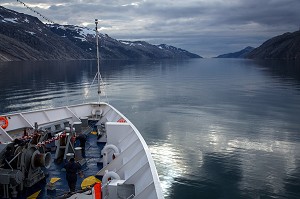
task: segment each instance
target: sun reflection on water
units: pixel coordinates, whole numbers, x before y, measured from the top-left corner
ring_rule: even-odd
[[[157,167],[161,184],[165,197],[169,196],[173,184],[177,178],[183,178],[189,175],[193,172],[193,168],[188,162],[186,156],[193,155],[188,153],[187,151],[189,147],[185,149],[179,149],[175,147],[169,143],[158,143],[158,144],[150,146],[150,150]],[[200,160],[196,162],[201,166],[202,162],[202,151],[197,152],[197,157],[195,158]]]
[[[150,146],[150,150],[154,159],[155,160],[160,179],[162,188],[165,195],[166,196],[168,196],[169,190],[170,189],[175,178],[182,176],[183,174],[187,172],[186,170],[185,163],[181,157],[180,159],[180,154],[177,149],[174,148],[171,144],[167,143],[161,143],[156,145]]]

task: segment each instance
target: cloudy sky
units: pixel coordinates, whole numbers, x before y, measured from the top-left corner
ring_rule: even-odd
[[[274,36],[288,32],[299,30],[300,26],[300,0],[88,0],[22,0],[27,4],[53,21],[62,24],[72,24],[82,26],[94,27],[94,18],[100,19],[101,33],[105,33],[116,39],[131,40],[144,40],[153,44],[159,44],[164,43],[185,49],[205,57],[210,57],[229,52],[237,51],[247,46],[257,47],[266,40]],[[0,5],[7,8],[33,15],[34,13],[26,10],[24,6],[16,1],[8,0],[1,0]]]

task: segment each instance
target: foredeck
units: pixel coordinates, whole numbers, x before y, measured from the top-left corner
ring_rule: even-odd
[[[49,131],[57,133],[64,130],[68,123],[74,124],[84,118],[88,118],[88,126],[82,129],[83,133],[87,135],[86,154],[85,160],[81,167],[84,174],[84,178],[78,178],[76,189],[81,190],[80,184],[87,176],[95,176],[101,180],[107,171],[116,173],[124,185],[132,185],[134,189],[129,197],[136,198],[163,198],[162,191],[153,159],[146,143],[139,132],[131,122],[115,108],[105,103],[98,104],[96,103],[91,103],[65,107],[9,115],[5,116],[9,119],[9,124],[7,128],[2,130],[2,137],[7,136],[2,141],[12,140],[18,137],[22,136],[23,129],[29,128],[33,129],[37,126],[45,131]],[[21,193],[20,198],[25,198],[38,191],[41,198],[56,198],[67,195],[63,195],[69,190],[65,177],[65,172],[63,168],[65,160],[61,160],[55,159],[55,152],[52,151],[52,157],[54,161],[48,169],[44,171],[47,177],[45,182],[36,184],[32,187],[26,189]],[[55,184],[55,189],[51,190],[46,188],[51,178],[61,178]],[[97,131],[97,127],[103,127],[105,134],[99,139],[100,136],[92,132]],[[118,151],[110,150],[103,152],[103,148],[109,146]],[[108,181],[101,185],[107,187],[111,186]],[[51,143],[46,146],[52,148]],[[102,192],[103,196],[108,193]],[[100,157],[105,154],[103,158]]]
[[[45,170],[47,176],[45,181],[37,184],[33,187],[29,189],[25,190],[24,195],[24,199],[33,194],[40,191],[39,198],[67,198],[69,190],[68,184],[66,178],[66,172],[63,167],[66,160],[60,160],[58,161],[53,161],[49,169]],[[76,191],[82,191],[81,184],[84,179],[90,176],[94,176],[98,171],[102,169],[103,165],[99,162],[100,160],[100,155],[105,143],[97,143],[97,136],[91,133],[93,129],[91,127],[84,129],[84,133],[87,135],[86,152],[85,162],[82,166],[82,169],[84,177],[77,177]],[[55,184],[55,189],[53,190],[47,189],[47,185],[51,178],[61,178]],[[52,151],[52,159],[54,160],[55,155]],[[77,142],[74,146],[78,146]]]

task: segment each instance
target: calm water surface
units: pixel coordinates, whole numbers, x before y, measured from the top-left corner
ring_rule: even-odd
[[[262,61],[222,59],[190,59],[192,60],[134,62],[124,61],[112,61],[102,63],[102,76],[105,82],[109,102],[129,118],[139,130],[148,144],[154,158],[166,199],[182,198],[300,198],[300,62]],[[85,101],[97,101],[96,86],[90,86],[96,72],[96,61],[49,61],[47,62],[18,62],[0,63],[0,77],[1,91],[0,114],[81,103]]]

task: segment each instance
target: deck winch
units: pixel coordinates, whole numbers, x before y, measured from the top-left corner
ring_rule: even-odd
[[[42,169],[43,168],[49,168],[52,160],[50,153],[45,151],[44,147],[40,147],[35,143],[42,141],[45,137],[45,133],[36,131],[33,136],[22,139],[16,139],[10,143],[0,145],[0,193],[1,193],[0,197],[5,198],[17,197],[19,191],[21,191],[32,186],[40,181],[46,177]]]

